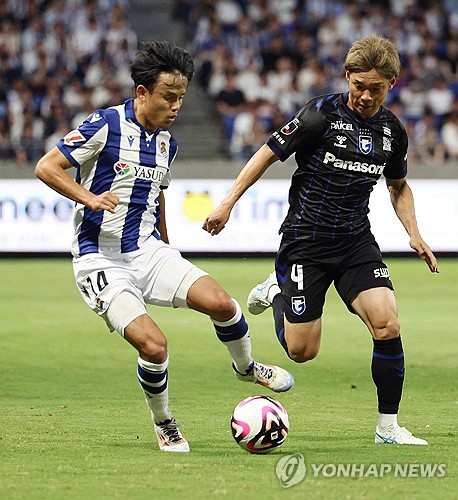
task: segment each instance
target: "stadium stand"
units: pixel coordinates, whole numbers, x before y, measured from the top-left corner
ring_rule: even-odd
[[[390,94],[388,103],[410,130],[412,160],[438,164],[449,158],[457,158],[450,145],[449,135],[456,134],[456,117],[453,109],[458,96],[458,2],[451,0],[388,0],[370,1],[272,0],[175,0],[175,17],[184,23],[189,43],[198,63],[198,80],[214,103],[220,118],[220,149],[230,158],[246,160],[257,145],[281,123],[312,96],[346,89],[342,65],[346,51],[355,39],[374,33],[388,37],[395,42],[401,56],[403,67],[398,83]]]
[[[128,24],[126,14],[127,2],[123,0],[88,0],[81,2],[74,0],[8,0],[0,2],[0,155],[3,160],[13,160],[16,165],[26,167],[35,162],[63,130],[75,127],[92,109],[120,102],[132,94],[129,63],[138,46],[136,34]]]
[[[55,143],[63,131],[75,127],[95,108],[115,104],[132,95],[129,63],[141,40],[167,38],[187,47],[195,56],[197,72],[185,102],[185,110],[174,128],[174,133],[188,158],[243,161],[281,124],[313,95],[346,89],[342,65],[346,50],[355,39],[370,33],[379,33],[394,40],[401,54],[403,69],[396,87],[389,95],[389,104],[409,129],[411,162],[423,165],[444,165],[457,160],[458,108],[458,3],[454,0],[383,0],[377,1],[259,0],[6,0],[0,3],[0,158],[14,163],[19,171],[28,171],[40,155]]]

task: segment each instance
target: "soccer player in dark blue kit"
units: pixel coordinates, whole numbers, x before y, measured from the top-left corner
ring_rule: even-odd
[[[399,55],[390,40],[374,35],[356,41],[348,52],[344,63],[349,92],[316,97],[309,102],[287,123],[273,134],[245,165],[228,194],[204,222],[203,228],[215,236],[223,229],[235,204],[245,191],[258,180],[272,163],[285,160],[294,153],[297,164],[289,192],[289,210],[280,230],[282,237],[273,272],[264,283],[257,285],[248,296],[248,310],[257,315],[272,306],[278,339],[291,359],[299,363],[313,359],[319,351],[325,294],[332,282],[349,310],[360,317],[369,330],[373,338],[372,377],[377,389],[379,416],[374,443],[426,445],[427,441],[416,437],[398,423],[397,418],[404,377],[404,357],[395,297],[388,269],[370,229],[368,214],[369,197],[378,179],[384,175],[394,210],[410,237],[410,245],[425,262],[433,273],[438,272],[436,258],[421,236],[417,225],[412,192],[406,180],[408,139],[405,129],[395,115],[383,106],[388,92],[395,85],[400,69]]]

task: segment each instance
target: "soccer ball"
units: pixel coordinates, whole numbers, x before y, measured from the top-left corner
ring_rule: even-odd
[[[236,442],[244,449],[252,453],[268,453],[282,445],[288,435],[289,427],[289,420],[287,412],[283,406],[277,401],[267,396],[251,396],[240,402],[234,410],[231,420],[231,427],[233,436]]]

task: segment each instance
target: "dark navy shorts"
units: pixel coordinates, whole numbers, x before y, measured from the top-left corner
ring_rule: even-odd
[[[354,298],[362,291],[379,287],[393,288],[388,269],[382,258],[379,247],[373,238],[368,239],[364,238],[345,250],[337,254],[328,255],[321,260],[315,256],[311,258],[304,257],[298,258],[297,251],[293,262],[288,258],[288,254],[284,250],[277,255],[276,264],[277,280],[282,292],[285,315],[288,321],[292,323],[299,323],[312,321],[322,316],[326,293],[333,282],[339,295],[350,311],[354,313],[351,304]]]

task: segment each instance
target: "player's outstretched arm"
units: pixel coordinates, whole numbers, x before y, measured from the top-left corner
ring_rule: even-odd
[[[54,147],[39,160],[35,168],[35,176],[53,189],[64,196],[76,202],[81,203],[95,211],[106,210],[114,214],[115,208],[119,202],[119,197],[115,194],[109,191],[96,195],[86,189],[76,182],[66,171],[73,166],[57,147]]]
[[[416,251],[420,258],[426,262],[431,272],[438,273],[439,271],[437,264],[436,258],[430,248],[422,238],[419,231],[416,218],[414,204],[414,200],[412,192],[405,178],[401,179],[386,179],[387,186],[390,193],[391,201],[397,216],[400,220],[410,237],[410,245],[412,249]]]
[[[229,219],[233,207],[249,187],[253,185],[264,173],[271,164],[275,162],[278,158],[267,145],[263,145],[248,161],[237,177],[233,185],[218,207],[205,219],[202,228],[212,235],[217,235],[222,230]]]

